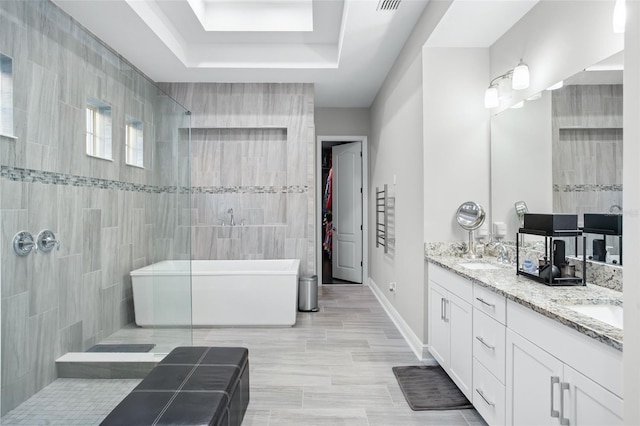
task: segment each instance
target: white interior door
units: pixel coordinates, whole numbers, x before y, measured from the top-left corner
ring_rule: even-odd
[[[332,211],[333,228],[332,245],[332,277],[358,283],[362,283],[362,237],[362,151],[361,142],[353,142],[332,147],[332,157],[333,177],[332,188],[333,192]]]

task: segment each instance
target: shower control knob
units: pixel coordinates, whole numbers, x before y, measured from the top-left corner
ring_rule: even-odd
[[[33,249],[37,254],[38,248],[37,244],[34,241],[32,235],[27,231],[20,231],[14,236],[13,243],[13,248],[15,252],[18,256],[27,256]]]
[[[40,232],[37,238],[37,245],[39,250],[44,253],[47,253],[51,251],[55,248],[59,251],[60,245],[59,241],[55,238],[55,234],[49,230],[44,230]]]

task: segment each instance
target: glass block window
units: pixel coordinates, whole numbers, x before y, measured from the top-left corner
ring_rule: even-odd
[[[125,122],[126,135],[125,150],[126,148],[125,158],[126,164],[142,168],[144,165],[144,160],[143,153],[144,149],[143,136],[143,123],[139,120],[127,116],[126,123]]]
[[[113,159],[112,146],[112,129],[111,106],[92,98],[87,98],[86,111],[86,154],[90,156],[111,160]]]
[[[14,136],[13,117],[13,79],[12,58],[11,58],[0,53],[0,134],[7,136]]]

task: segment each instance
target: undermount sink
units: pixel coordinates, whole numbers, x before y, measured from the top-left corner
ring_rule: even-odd
[[[623,306],[606,302],[595,304],[577,304],[565,305],[565,307],[574,311],[593,318],[617,328],[623,329]]]
[[[459,266],[460,266],[467,269],[474,270],[489,270],[500,269],[500,267],[488,263],[480,262],[468,262],[466,263],[460,263]]]

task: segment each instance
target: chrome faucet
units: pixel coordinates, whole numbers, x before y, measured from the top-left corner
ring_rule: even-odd
[[[230,226],[235,226],[234,216],[233,213],[234,213],[232,208],[230,208],[227,212],[229,215],[230,213]]]
[[[506,247],[502,242],[494,242],[491,246],[491,250],[497,251],[497,261],[503,263],[509,263],[510,261],[508,249]]]

